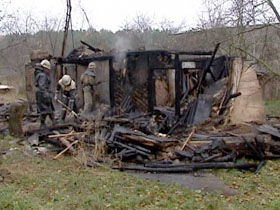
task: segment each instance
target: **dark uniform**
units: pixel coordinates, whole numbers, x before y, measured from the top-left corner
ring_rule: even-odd
[[[54,123],[54,115],[53,113],[54,109],[51,96],[52,94],[50,88],[51,83],[50,76],[45,72],[43,67],[39,64],[37,64],[35,68],[35,73],[34,71],[35,77],[36,96],[37,110],[40,115],[40,118],[41,126],[45,126],[45,120],[48,115]]]

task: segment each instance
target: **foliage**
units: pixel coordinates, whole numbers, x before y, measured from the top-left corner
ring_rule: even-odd
[[[265,101],[266,114],[267,113],[269,115],[280,115],[280,108],[279,110],[280,104],[280,100],[275,100],[277,99],[273,100]]]

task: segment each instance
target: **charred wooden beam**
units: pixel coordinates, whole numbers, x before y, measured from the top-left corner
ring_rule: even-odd
[[[95,52],[100,52],[105,51],[98,48],[96,48],[85,42],[81,40],[80,41],[81,43],[86,46],[91,50]]]
[[[182,71],[181,62],[179,60],[179,56],[177,53],[175,56],[175,114],[176,116],[180,116],[181,102],[180,104],[182,92]]]
[[[220,43],[218,43],[215,47],[214,51],[212,53],[211,58],[208,63],[206,67],[203,71],[202,76],[200,78],[198,85],[198,90],[200,91],[202,83],[204,80],[207,73],[208,72],[210,71],[210,68],[214,60],[216,54],[220,45]]]
[[[113,62],[111,58],[109,61],[109,83],[110,99],[110,105],[112,109],[115,105],[115,92],[114,94],[115,86],[115,76],[113,66]]]
[[[114,141],[114,144],[123,149],[123,148],[128,149],[128,150],[137,154],[139,154],[146,157],[150,154],[145,152],[144,152],[138,149],[131,146],[126,145],[126,144],[116,141]]]
[[[59,57],[57,59],[58,64],[65,64],[63,63],[72,64],[76,64],[85,65],[85,66],[89,64],[90,62],[95,61],[103,61],[113,59],[113,56],[111,55],[89,55],[91,56],[87,56],[75,58]]]
[[[149,63],[149,56],[147,57],[148,61],[148,80],[147,84],[148,96],[148,112],[153,113],[153,111],[155,104],[155,85],[154,76],[154,72],[151,68],[150,70]]]
[[[232,168],[248,170],[255,170],[258,168],[258,164],[245,162],[218,162],[216,163],[196,163],[176,164],[155,164],[151,167],[143,166],[130,166],[116,167],[113,169],[128,170],[140,171],[151,172],[174,173],[181,173],[194,171],[204,169],[232,169]]]

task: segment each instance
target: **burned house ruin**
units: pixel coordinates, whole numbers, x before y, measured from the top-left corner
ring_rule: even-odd
[[[54,137],[58,139],[62,136],[73,137],[67,145],[81,141],[97,145],[101,142],[106,143],[107,153],[122,160],[131,160],[140,156],[141,162],[154,161],[159,161],[159,167],[152,169],[155,165],[139,168],[148,171],[190,171],[195,167],[202,168],[217,167],[258,168],[257,164],[244,164],[234,163],[237,157],[247,156],[257,158],[263,158],[263,154],[257,153],[258,149],[278,154],[280,146],[268,136],[249,132],[254,129],[249,122],[256,122],[261,123],[265,121],[265,115],[261,92],[256,74],[251,65],[247,64],[243,59],[217,55],[218,44],[213,51],[180,51],[158,50],[146,50],[119,52],[113,51],[107,52],[91,47],[91,51],[87,51],[84,46],[74,50],[65,57],[52,58],[56,68],[52,76],[55,82],[64,74],[69,74],[76,81],[79,99],[78,103],[81,108],[83,101],[80,77],[90,62],[94,61],[98,65],[95,73],[97,82],[102,82],[96,89],[99,107],[106,107],[101,113],[101,118],[94,113],[98,118],[81,118],[79,123],[73,122],[65,127],[71,127],[73,131],[61,130],[62,134],[58,134],[52,130],[59,127],[50,128],[46,131],[37,130],[29,131],[28,136],[39,132],[43,141],[52,142]],[[184,165],[183,168],[174,169],[173,160],[191,161],[191,165]],[[270,127],[262,126],[260,132],[267,133]],[[234,124],[251,125],[245,128],[232,126]],[[161,165],[165,160],[169,161],[168,167]],[[64,145],[66,139],[62,137]]]
[[[211,86],[229,75],[230,68],[232,59],[225,56],[215,57],[216,50],[207,52],[201,51],[186,52],[182,51],[152,50],[147,51],[135,51],[108,53],[97,53],[83,56],[70,54],[66,57],[58,58],[58,64],[72,64],[72,71],[68,66],[65,73],[70,74],[78,84],[78,90],[80,85],[79,80],[80,76],[89,62],[94,61],[97,63],[97,81],[105,81],[98,89],[100,101],[107,104],[112,108],[114,107],[123,112],[138,111],[145,113],[152,113],[155,111],[162,110],[160,106],[169,107],[168,111],[173,111],[176,116],[186,115],[186,105],[192,102],[193,105],[188,107],[190,116],[185,116],[186,120],[188,118],[190,124],[199,121],[191,111],[196,106],[201,106],[200,103],[205,103],[212,104],[211,90]],[[205,116],[208,117],[211,111],[208,107],[208,111],[204,110]],[[220,89],[225,82],[219,85]],[[195,102],[192,98],[198,98]],[[207,90],[210,94],[207,97]],[[82,96],[80,91],[79,96]]]
[[[245,64],[243,60],[225,56],[217,56],[218,44],[213,51],[179,51],[157,50],[146,50],[119,52],[115,51],[105,52],[99,49],[93,47],[83,42],[89,49],[84,46],[74,49],[65,57],[52,58],[56,69],[53,74],[54,81],[58,81],[63,74],[68,74],[76,81],[78,92],[78,106],[80,109],[83,105],[83,96],[80,77],[87,67],[88,63],[93,61],[97,64],[96,77],[96,81],[102,83],[96,87],[98,104],[107,104],[114,112],[119,113],[139,112],[145,114],[161,114],[164,118],[164,125],[159,127],[167,127],[168,133],[172,132],[180,124],[189,125],[201,123],[210,118],[218,123],[222,122],[225,116],[229,114],[231,99],[241,95],[238,89],[242,70]],[[253,117],[252,120],[262,120],[265,118],[264,113],[264,109],[261,104],[263,99],[259,96],[257,101],[253,102],[259,104],[260,110],[258,116]],[[28,82],[27,87],[32,91],[32,85]],[[250,116],[247,116],[246,120],[251,121]],[[26,72],[31,72],[28,67]],[[37,60],[33,58],[32,63]],[[33,81],[30,77],[28,81]]]

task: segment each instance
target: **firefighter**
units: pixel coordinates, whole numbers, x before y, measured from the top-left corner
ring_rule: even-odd
[[[71,78],[69,75],[64,75],[58,82],[57,88],[56,90],[54,99],[57,101],[58,99],[59,93],[61,90],[61,101],[72,110],[77,113],[76,98],[77,91],[76,88],[76,84]],[[60,121],[64,121],[66,116],[66,113],[67,111],[65,107],[62,107],[62,109],[60,117]]]
[[[36,98],[37,110],[40,115],[40,126],[42,127],[46,126],[45,121],[47,116],[49,116],[53,123],[54,125],[54,107],[52,101],[51,82],[50,76],[51,70],[51,65],[49,61],[47,60],[43,60],[40,64],[36,64],[35,69],[34,75],[35,77],[35,83],[36,91],[35,96]]]
[[[96,65],[94,62],[90,62],[88,66],[88,69],[82,74],[80,79],[83,87],[83,93],[84,101],[83,114],[88,114],[95,110],[96,106],[96,99],[95,94],[96,90],[95,89],[97,84],[95,79],[95,75]]]

